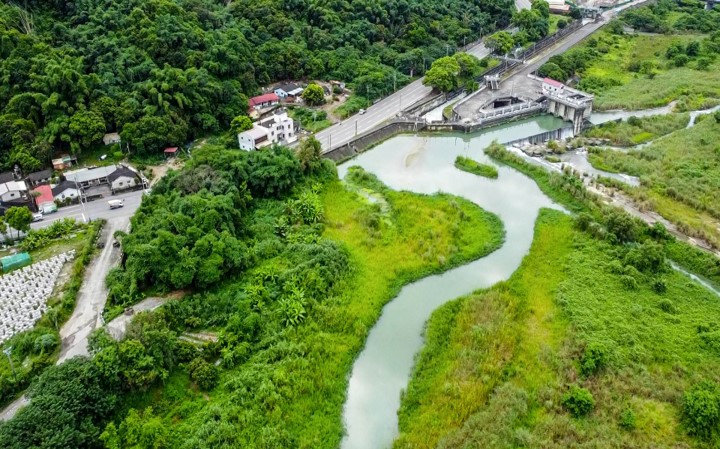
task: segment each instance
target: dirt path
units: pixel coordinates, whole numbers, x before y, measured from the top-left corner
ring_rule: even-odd
[[[118,230],[127,231],[129,224],[129,217],[116,217],[108,220],[102,232],[101,239],[106,243],[100,254],[87,266],[82,286],[80,289],[73,314],[61,329],[60,334],[62,343],[60,355],[57,364],[78,355],[88,355],[87,340],[91,332],[103,325],[101,317],[107,298],[107,290],[105,284],[105,279],[108,273],[120,260],[121,249],[112,245],[114,232]]]

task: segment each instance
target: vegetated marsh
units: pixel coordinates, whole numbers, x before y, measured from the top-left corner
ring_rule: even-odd
[[[488,178],[495,179],[498,177],[497,169],[491,165],[480,163],[469,158],[461,156],[457,156],[455,160],[455,167],[461,170],[474,174]]]

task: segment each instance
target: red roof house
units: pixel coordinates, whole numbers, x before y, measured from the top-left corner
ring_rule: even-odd
[[[32,191],[38,193],[39,195],[35,197],[35,201],[38,206],[44,203],[49,202],[54,202],[54,197],[52,193],[51,187],[48,185],[41,185],[36,188]]]
[[[176,156],[177,150],[178,152],[178,147],[169,147],[164,150],[164,155],[167,157],[171,157]]]
[[[278,104],[279,102],[279,96],[273,93],[266,94],[250,98],[249,101],[249,107],[252,108],[259,109]]]

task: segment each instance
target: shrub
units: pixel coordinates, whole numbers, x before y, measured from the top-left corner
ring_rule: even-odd
[[[567,393],[566,392],[562,399],[562,406],[576,418],[585,416],[593,409],[595,402],[591,393],[587,389],[574,385],[573,385]]]
[[[635,414],[633,410],[628,408],[622,411],[619,418],[619,424],[623,429],[630,430],[634,430],[636,427],[636,418]]]
[[[217,385],[219,374],[217,367],[198,357],[189,362],[188,370],[191,380],[197,384],[200,389],[205,390],[210,390]]]
[[[684,395],[683,402],[683,420],[689,434],[697,436],[701,438],[708,439],[716,432],[720,421],[720,411],[718,389],[716,385],[709,382],[702,382],[694,387]]]
[[[678,311],[674,304],[671,300],[667,299],[662,299],[658,304],[658,306],[662,311],[670,314],[674,314],[678,312]]]
[[[581,359],[580,367],[582,375],[589,376],[594,374],[604,367],[607,363],[608,356],[607,353],[607,349],[603,344],[596,342],[592,342],[587,345]]]

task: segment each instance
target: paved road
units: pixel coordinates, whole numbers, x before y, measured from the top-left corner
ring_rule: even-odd
[[[121,249],[113,246],[113,233],[119,230],[128,231],[129,223],[129,215],[108,218],[101,235],[101,240],[106,244],[100,253],[90,264],[86,270],[82,285],[78,294],[75,308],[72,315],[60,330],[61,344],[61,352],[56,364],[61,364],[66,360],[79,355],[88,356],[87,340],[91,332],[103,325],[101,316],[107,299],[107,289],[105,285],[105,279],[108,273],[120,261]]]
[[[131,216],[140,205],[142,198],[142,190],[136,191],[104,198],[84,203],[84,209],[82,205],[75,205],[59,208],[57,212],[45,216],[44,220],[30,224],[32,229],[38,229],[49,226],[55,221],[64,218],[71,218],[83,222],[83,212],[87,219],[107,219]],[[107,202],[112,199],[125,199],[125,207],[111,210]]]

